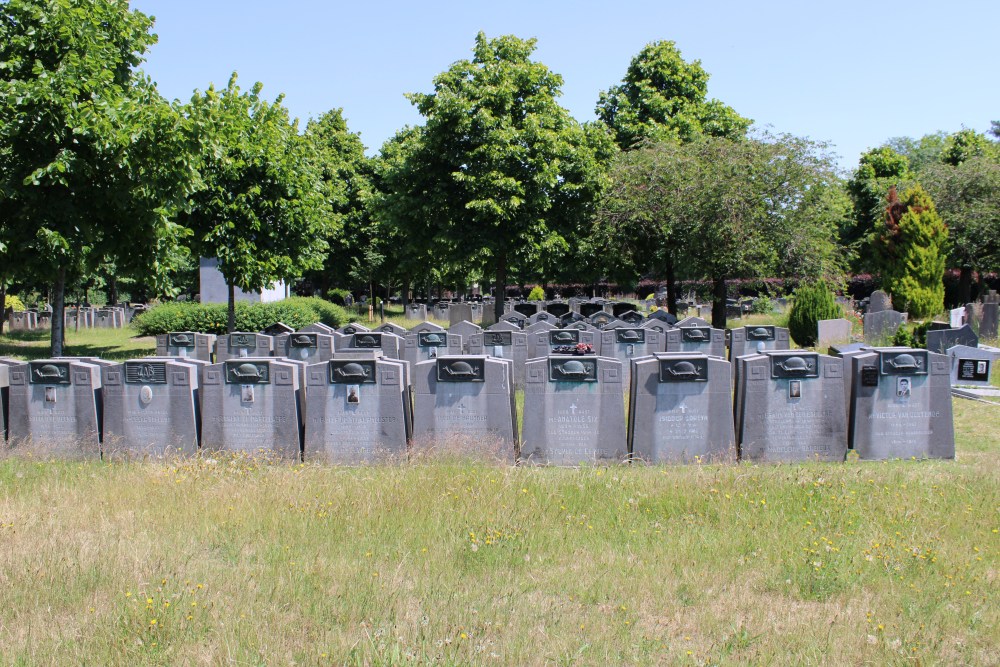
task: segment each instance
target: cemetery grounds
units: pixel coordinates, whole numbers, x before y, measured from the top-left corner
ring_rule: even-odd
[[[793,465],[716,465],[550,468],[494,466],[443,453],[397,466],[351,468],[292,464],[242,457],[123,463],[45,461],[6,457],[0,465],[0,664],[246,664],[525,664],[850,664],[855,665],[1000,664],[1000,405],[954,399],[957,460]],[[152,339],[131,339],[129,329],[68,332],[69,354],[125,359],[153,352]],[[0,337],[0,354],[36,358],[48,353],[44,333]]]

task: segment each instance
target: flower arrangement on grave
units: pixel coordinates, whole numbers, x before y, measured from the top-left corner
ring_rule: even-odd
[[[577,356],[589,355],[594,353],[593,345],[586,343],[579,343],[574,345],[567,345],[557,346],[552,349],[552,354],[576,355]]]

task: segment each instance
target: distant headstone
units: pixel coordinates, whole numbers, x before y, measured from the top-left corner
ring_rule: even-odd
[[[471,322],[474,317],[472,310],[472,304],[463,302],[464,303],[455,303],[451,304],[448,310],[448,319],[451,325],[454,325],[462,321]]]
[[[513,310],[527,318],[528,318],[537,313],[538,309],[538,303],[518,303],[513,306]]]
[[[948,349],[947,353],[951,361],[951,385],[959,386],[990,387],[993,373],[997,363],[1000,359],[1000,349],[986,346],[974,347],[962,345],[957,345]]]
[[[520,457],[524,462],[560,465],[578,465],[582,463],[614,463],[626,460],[628,456],[624,409],[624,378],[621,362],[616,359],[593,356],[551,356],[526,362],[524,434]]]
[[[238,452],[266,452],[288,459],[299,460],[301,450],[301,429],[300,362],[271,358],[248,358],[229,360],[206,367],[202,371],[201,401],[202,405],[202,449],[206,451],[220,450]]]
[[[551,321],[538,321],[525,327],[524,332],[530,334],[538,334],[558,328]]]
[[[949,310],[950,327],[956,329],[962,327],[965,323],[966,315],[966,311],[965,306]]]
[[[926,336],[926,345],[927,349],[938,354],[946,354],[948,349],[957,345],[963,345],[971,347],[978,347],[979,339],[968,324],[964,324],[957,328],[932,331],[927,331]]]
[[[319,333],[329,335],[338,334],[335,328],[320,322],[316,322],[298,330],[299,332],[308,333]]]
[[[435,303],[432,310],[433,317],[439,320],[449,320],[449,316],[450,304],[446,302],[440,301]]]
[[[7,439],[7,425],[9,398],[9,369],[5,359],[0,361],[0,427],[2,427],[2,442],[6,443]]]
[[[508,359],[513,362],[513,379],[515,387],[519,389],[523,388],[525,363],[528,358],[528,334],[518,331],[489,330],[470,336],[467,353],[475,356],[486,355],[497,358]]]
[[[424,332],[408,333],[404,338],[403,358],[408,362],[412,369],[419,362],[435,359],[439,357],[460,355],[464,353],[464,339],[460,334],[442,331],[428,331]]]
[[[399,325],[392,322],[387,322],[375,328],[375,331],[386,333],[390,333],[404,338],[409,332],[409,330]]]
[[[442,332],[446,331],[443,327],[431,322],[425,321],[414,326],[409,329],[409,333],[432,332]]]
[[[585,318],[590,318],[599,313],[604,312],[604,303],[580,303],[578,313]]]
[[[736,461],[736,443],[732,416],[731,371],[729,361],[696,353],[655,354],[633,361],[629,405],[629,446],[633,460],[655,463]]]
[[[522,331],[522,328],[510,321],[503,320],[492,324],[486,328],[486,331]]]
[[[323,461],[331,463],[359,463],[380,462],[405,459],[409,432],[408,387],[406,383],[405,362],[380,358],[367,360],[335,360],[308,366],[307,371],[307,407],[305,423],[304,461]]]
[[[213,352],[216,345],[216,335],[193,332],[172,332],[165,334],[156,335],[156,356],[193,358],[208,362],[213,362]]]
[[[579,322],[584,322],[588,320],[577,312],[571,311],[562,315],[559,319],[560,326],[567,326]]]
[[[568,303],[560,302],[551,302],[546,305],[546,311],[548,312],[557,318],[560,318],[570,312],[571,309]]]
[[[567,352],[579,345],[590,345],[596,354],[601,344],[601,339],[596,333],[569,328],[565,329],[556,329],[528,335],[528,349],[529,359],[543,357],[559,351]]]
[[[417,364],[414,370],[414,404],[413,435],[415,447],[457,451],[462,454],[485,455],[507,461],[514,459],[517,436],[517,422],[515,416],[512,369],[511,360],[474,356],[442,357]]]
[[[695,326],[708,327],[712,326],[710,320],[706,320],[695,316],[686,317],[677,322],[676,327]]]
[[[469,353],[468,344],[470,337],[483,332],[482,328],[475,324],[469,321],[463,321],[458,323],[452,324],[449,328],[447,332],[461,336],[462,346],[464,353]]]
[[[180,454],[192,455],[198,452],[198,360],[141,359],[102,367],[103,405],[103,439],[102,448],[105,457],[121,454],[158,457]]]
[[[262,330],[261,333],[270,336],[275,337],[282,334],[292,333],[296,330],[294,328],[279,321],[272,324]]]
[[[651,312],[647,319],[653,319],[661,321],[671,326],[677,325],[678,318],[665,309],[661,308]]]
[[[81,360],[63,359],[33,361],[8,367],[9,380],[8,437],[13,451],[28,451],[39,455],[72,458],[98,457],[100,453],[100,434],[99,409],[101,397],[101,380],[100,365]]]
[[[662,333],[654,329],[637,327],[633,328],[620,328],[610,331],[602,331],[601,338],[600,354],[605,357],[612,357],[618,359],[622,364],[623,381],[627,386],[630,380],[630,363],[632,359],[638,358],[665,351],[665,341]]]
[[[673,328],[673,327],[663,320],[654,318],[648,318],[638,326],[642,328],[655,330],[665,335],[665,333]]]
[[[346,336],[350,336],[357,333],[370,331],[370,328],[355,322],[352,322],[336,330],[338,331],[336,332]]]
[[[509,322],[515,324],[522,329],[527,325],[527,316],[515,310],[504,314],[501,318],[501,322]]]
[[[667,331],[665,335],[665,348],[667,352],[696,352],[722,359],[726,359],[725,329],[713,329],[708,323],[698,324],[700,318],[689,318],[679,323],[678,327]]]
[[[278,335],[274,339],[274,356],[302,361],[312,364],[328,361],[333,358],[335,351],[335,339],[333,335],[300,331]]]
[[[870,295],[867,313],[875,313],[892,309],[892,302],[890,296],[885,292],[881,290],[876,290]]]
[[[391,359],[401,359],[405,341],[400,337],[392,334],[371,331],[355,333],[351,336],[335,341],[335,345],[340,345],[335,350],[334,356],[336,357],[340,350],[349,348],[354,349],[380,349],[385,356]]]
[[[8,318],[8,324],[11,331],[23,331],[36,329],[37,323],[37,314],[29,311],[12,311]]]
[[[883,343],[892,338],[901,325],[906,322],[906,314],[890,309],[886,309],[878,311],[865,313],[863,320],[863,332],[864,340],[871,344]]]
[[[273,338],[267,335],[247,332],[237,332],[220,336],[216,339],[216,350],[215,361],[220,362],[235,358],[258,357],[264,357],[271,356],[273,351]]]
[[[790,346],[788,329],[771,325],[749,325],[731,329],[730,354],[730,360],[735,362],[737,357],[749,354],[757,354],[772,350],[788,350]]]
[[[559,321],[559,317],[553,314],[543,310],[541,310],[528,317],[528,326],[541,322],[555,326]]]
[[[598,328],[602,328],[612,321],[618,319],[603,310],[595,313],[589,317],[589,320],[592,325]]]
[[[801,350],[787,350],[744,356],[735,361],[738,365],[736,391],[736,427],[741,460],[775,462],[816,461],[844,461],[848,446],[844,380],[844,359]]]
[[[979,334],[981,338],[993,340],[997,339],[1000,320],[1000,305],[997,301],[987,302],[982,303],[982,311],[980,323],[980,330]]]
[[[850,415],[850,438],[852,446],[862,460],[877,460],[895,458],[954,458],[955,451],[951,396],[950,361],[947,356],[921,350],[902,348],[879,348],[852,357],[852,397]]]
[[[422,321],[427,320],[427,308],[426,304],[416,303],[409,303],[404,311],[404,318],[408,320],[417,320]]]
[[[646,320],[645,316],[634,310],[630,310],[617,317],[619,319],[626,323],[631,327],[638,327]]]
[[[818,348],[824,348],[834,344],[841,343],[850,342],[851,338],[851,321],[841,318],[836,319],[818,320],[818,336],[816,346]]]

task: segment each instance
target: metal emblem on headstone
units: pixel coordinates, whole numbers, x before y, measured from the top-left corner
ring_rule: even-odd
[[[927,351],[917,350],[908,350],[904,352],[879,351],[881,375],[926,375],[928,371]]]
[[[71,382],[68,363],[36,363],[32,362],[30,365],[30,383],[35,384],[62,385],[69,385]]]
[[[445,333],[433,332],[418,332],[418,347],[447,347],[447,336]]]
[[[195,337],[193,333],[187,332],[180,332],[178,333],[172,333],[168,334],[168,347],[189,348],[195,348]]]
[[[659,382],[708,382],[708,359],[684,359],[680,360],[670,359],[661,359],[659,369]]]
[[[549,341],[550,345],[571,345],[579,343],[580,337],[580,331],[575,329],[562,329],[558,330],[553,330],[549,332]]]
[[[270,367],[269,362],[247,361],[227,361],[225,364],[225,380],[227,384],[241,384],[245,385],[258,384],[270,384]]]
[[[233,348],[256,349],[256,335],[252,334],[229,334],[229,347]]]
[[[318,348],[318,334],[314,333],[292,333],[289,338],[290,347],[295,348]]]
[[[746,333],[747,340],[762,341],[771,341],[775,340],[775,326],[759,326],[761,327],[747,328]]]
[[[457,360],[451,359],[437,359],[437,382],[484,382],[484,359]]]
[[[357,330],[356,328],[351,326],[348,326],[343,329],[343,333],[346,335],[351,335],[356,334]]]
[[[794,355],[774,355],[770,356],[771,366],[771,377],[777,379],[818,378],[819,374],[818,354],[814,353],[803,353]]]
[[[483,333],[483,344],[488,347],[491,346],[512,346],[512,332],[508,331],[487,331]]]
[[[641,329],[615,329],[616,338],[616,342],[622,344],[645,344],[645,330]]]
[[[376,383],[375,366],[375,360],[359,360],[355,361],[337,360],[330,360],[330,384],[342,384],[355,385]]]
[[[360,332],[353,334],[353,347],[358,348],[380,348],[382,333]]]
[[[698,344],[711,342],[711,327],[681,327],[683,342],[695,343]]]
[[[597,382],[597,366],[596,359],[590,358],[584,359],[569,357],[564,358],[554,357],[549,357],[549,381],[554,382]]]
[[[167,384],[166,369],[166,364],[162,362],[143,362],[125,362],[125,382],[131,384]]]

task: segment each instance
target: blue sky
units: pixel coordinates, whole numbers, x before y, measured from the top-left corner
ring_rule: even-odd
[[[711,76],[708,93],[764,127],[831,142],[844,168],[854,168],[861,152],[894,136],[914,136],[969,127],[984,132],[1000,114],[1000,38],[996,37],[1000,6],[994,1],[909,2],[849,1],[750,2],[526,1],[323,2],[315,0],[262,1],[258,0],[133,0],[132,6],[156,17],[158,39],[144,67],[168,98],[188,99],[193,89],[224,85],[235,69],[245,89],[260,80],[269,99],[284,92],[286,105],[301,121],[341,106],[349,124],[373,153],[402,126],[422,120],[402,94],[430,91],[433,77],[457,60],[469,57],[477,31],[538,38],[535,58],[564,77],[562,104],[580,121],[592,120],[598,93],[621,80],[631,58],[649,41],[674,40],[687,60],[699,59]]]

